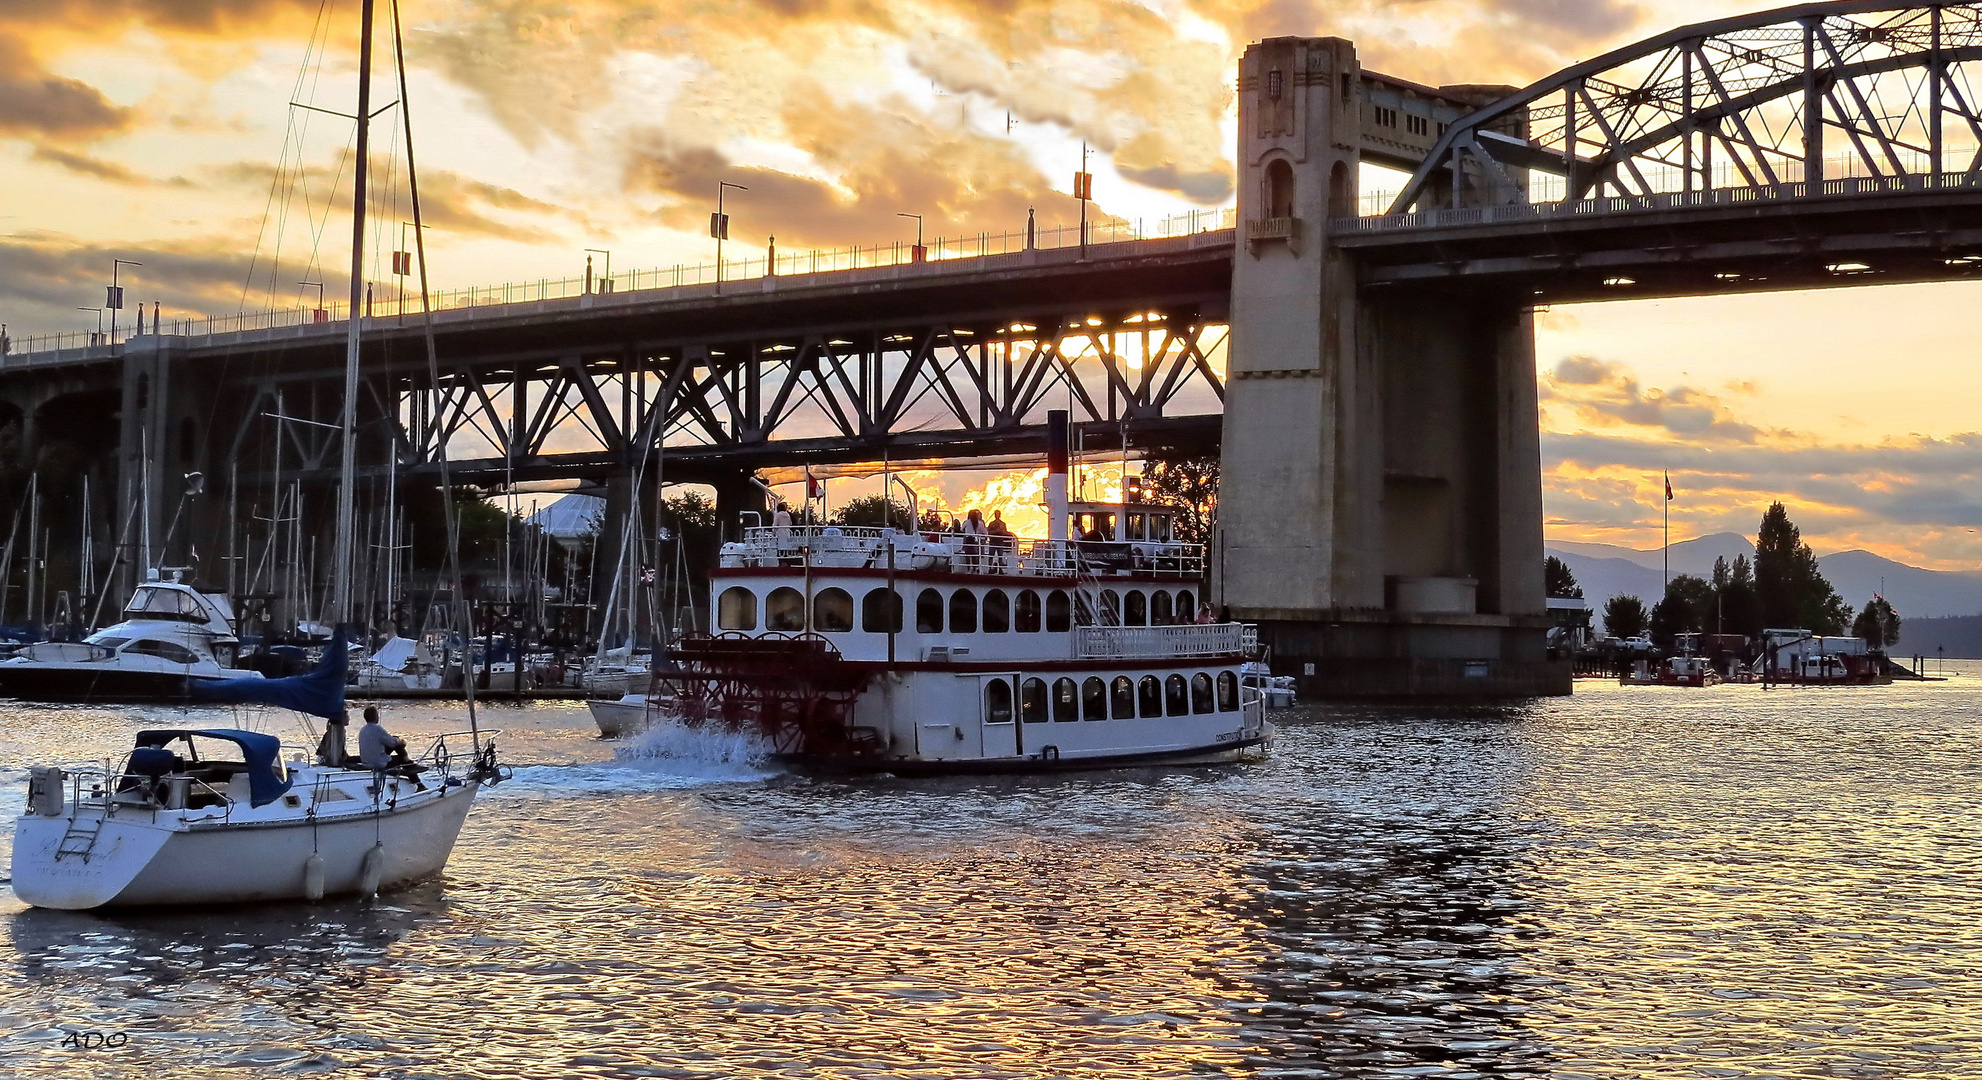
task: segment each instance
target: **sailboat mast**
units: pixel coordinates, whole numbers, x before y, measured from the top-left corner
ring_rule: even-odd
[[[355,170],[349,304],[347,311],[347,348],[341,430],[342,448],[334,559],[332,569],[335,585],[332,616],[340,623],[351,622],[352,555],[354,526],[356,416],[364,278],[362,266],[366,218],[371,74],[374,0],[363,0],[361,7],[361,29],[358,98],[356,113]]]

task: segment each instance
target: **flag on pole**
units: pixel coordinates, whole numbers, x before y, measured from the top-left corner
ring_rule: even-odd
[[[806,494],[808,499],[817,499],[823,494],[820,482],[814,478],[808,465],[806,472]]]
[[[1665,499],[1669,502],[1674,500],[1674,493],[1668,471],[1665,475]]]

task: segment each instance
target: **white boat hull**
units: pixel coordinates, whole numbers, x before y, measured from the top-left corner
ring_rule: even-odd
[[[603,737],[612,738],[644,731],[659,715],[646,694],[627,694],[615,701],[595,700],[587,703]]]
[[[188,824],[138,808],[121,808],[106,821],[88,857],[55,854],[71,818],[24,815],[17,821],[12,884],[19,899],[37,907],[76,910],[101,908],[240,903],[307,898],[304,865],[314,852],[322,857],[324,896],[359,894],[364,860],[374,843],[384,845],[380,890],[406,886],[442,871],[480,785],[471,779],[458,786],[402,797],[398,809],[328,816],[318,820]]]

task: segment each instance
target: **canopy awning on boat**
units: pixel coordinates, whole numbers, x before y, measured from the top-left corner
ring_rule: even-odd
[[[280,742],[275,736],[235,729],[157,729],[141,731],[136,736],[136,747],[163,747],[175,740],[202,738],[229,742],[240,748],[248,768],[251,807],[260,807],[282,796],[291,786],[291,780],[279,778],[275,768],[280,752]]]

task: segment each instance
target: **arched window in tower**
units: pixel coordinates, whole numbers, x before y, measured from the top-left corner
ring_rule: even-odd
[[[1353,217],[1357,214],[1355,187],[1348,164],[1338,161],[1331,170],[1329,186],[1329,218],[1334,219]]]
[[[1290,163],[1283,159],[1276,159],[1268,163],[1265,174],[1265,195],[1266,218],[1290,218],[1294,216],[1294,176]]]

